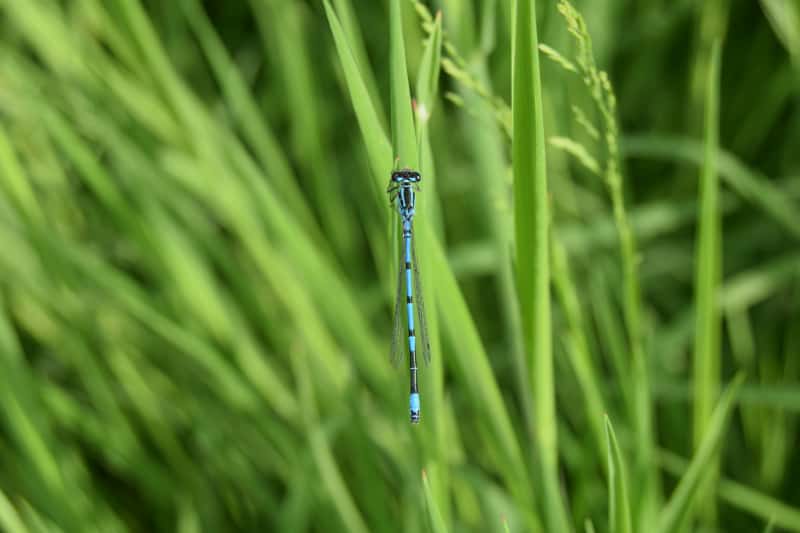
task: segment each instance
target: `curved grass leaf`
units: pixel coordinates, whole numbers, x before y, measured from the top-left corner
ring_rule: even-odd
[[[655,531],[659,533],[671,533],[679,530],[680,525],[694,503],[694,498],[698,489],[707,478],[708,471],[707,464],[720,448],[727,421],[744,378],[740,373],[727,388],[713,412],[709,421],[706,432],[690,464],[658,518],[658,522]]]
[[[609,416],[605,415],[605,421],[606,437],[608,449],[609,502],[609,533],[631,533],[632,529],[631,522],[631,514],[627,490],[626,469]]]
[[[800,509],[786,504],[762,492],[737,482],[721,478],[716,489],[717,494],[720,499],[731,506],[742,510],[752,515],[774,524],[775,527],[780,527],[791,531],[800,532]],[[685,474],[690,462],[670,452],[660,451],[659,461],[665,470],[677,476]]]
[[[443,520],[435,498],[433,497],[431,488],[427,473],[423,469],[422,474],[423,493],[425,498],[428,515],[433,533],[445,533],[448,531]]]

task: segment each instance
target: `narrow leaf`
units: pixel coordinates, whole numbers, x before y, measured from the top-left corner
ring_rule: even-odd
[[[429,518],[433,533],[446,533],[447,529],[442,519],[436,500],[433,495],[427,473],[423,469],[422,474],[423,489]]]
[[[700,182],[700,216],[697,243],[697,259],[695,275],[695,310],[694,369],[694,436],[695,450],[699,447],[707,428],[715,400],[719,394],[720,382],[720,317],[717,293],[719,289],[721,266],[721,240],[717,163],[719,128],[718,124],[719,104],[720,46],[718,41],[712,48],[705,103],[705,157]],[[713,499],[704,498],[705,514],[711,521],[714,514]],[[716,478],[717,459],[713,458],[707,466],[709,473],[709,484]]]
[[[630,508],[627,489],[626,470],[613,427],[607,414],[605,418],[606,437],[608,448],[609,501],[609,529],[611,533],[630,533],[632,529]]]
[[[339,21],[328,0],[324,0],[324,6],[337,51],[340,60],[352,103],[365,143],[370,164],[376,184],[376,190],[382,190],[391,168],[392,154],[391,146],[386,136],[376,111],[372,104],[367,88]]]
[[[744,376],[740,374],[733,381],[722,396],[709,421],[706,432],[688,468],[675,489],[658,519],[657,533],[669,533],[677,531],[685,515],[693,503],[693,499],[702,481],[706,478],[708,461],[715,455],[721,444],[727,421],[736,399]]]
[[[402,25],[402,12],[399,0],[390,0],[390,70],[391,112],[391,121],[393,156],[399,159],[399,166],[418,169],[418,158],[415,129],[413,119]]]
[[[512,76],[512,113],[513,127],[512,160],[514,187],[515,237],[518,292],[524,333],[531,364],[536,421],[536,463],[540,469],[547,530],[554,533],[569,531],[559,485],[550,311],[549,232],[549,211],[545,153],[546,143],[544,132],[537,35],[534,0],[517,0],[514,9],[515,19],[513,41]]]

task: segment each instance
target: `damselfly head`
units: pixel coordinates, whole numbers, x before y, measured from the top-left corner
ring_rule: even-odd
[[[404,182],[417,183],[421,181],[421,177],[418,171],[407,169],[402,169],[393,171],[391,177],[391,181],[395,183],[402,183]]]

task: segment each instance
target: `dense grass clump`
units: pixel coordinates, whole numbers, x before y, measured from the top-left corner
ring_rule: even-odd
[[[273,0],[228,3],[73,0],[3,0],[0,11],[0,532],[138,531],[569,532],[800,531],[797,413],[800,409],[800,8],[790,1],[734,2],[459,0],[377,2]],[[407,371],[389,366],[389,339],[398,262],[396,226],[384,189],[394,165],[413,167],[423,174],[415,226],[433,360],[421,370],[422,424],[407,423]]]

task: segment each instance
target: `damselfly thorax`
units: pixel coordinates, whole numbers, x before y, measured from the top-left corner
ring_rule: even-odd
[[[416,193],[419,189],[417,184],[421,181],[421,177],[418,172],[408,169],[393,171],[387,192],[390,194],[390,199],[397,207],[403,222],[409,221],[410,222],[414,215]]]

